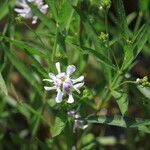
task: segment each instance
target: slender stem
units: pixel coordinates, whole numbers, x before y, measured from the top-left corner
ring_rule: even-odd
[[[138,15],[138,16],[135,26],[134,31],[138,31],[136,30],[138,29],[141,22],[141,20],[143,15],[144,14],[140,11]]]
[[[112,90],[114,86],[115,86],[119,79],[120,75],[119,73],[118,73],[113,80],[110,86],[110,87],[107,88],[104,92],[102,96],[102,100],[100,104],[99,104],[95,113],[96,114],[103,106],[105,102],[109,100],[111,96],[110,94],[111,88]]]
[[[54,62],[56,53],[58,48],[58,43],[57,45],[58,37],[58,26],[56,30],[56,35],[54,44],[52,54],[52,62]]]
[[[108,32],[108,9],[106,9],[104,13],[105,19],[105,28],[107,34]]]
[[[31,30],[33,29],[24,22],[24,24],[30,31],[34,33],[41,43],[43,47],[47,49],[44,43],[38,35],[34,30]]]
[[[24,24],[29,30],[35,34],[35,35],[39,40],[43,47],[43,48],[47,50],[47,48],[43,41],[42,40],[34,30],[31,30],[33,29],[24,22]],[[51,64],[51,60],[50,57],[51,59],[51,54],[48,52],[49,59],[48,60],[49,66],[51,66],[52,62]],[[49,70],[50,72],[50,67],[49,68],[48,72]]]
[[[136,84],[136,81],[126,81],[124,82],[123,82],[119,85],[114,88],[115,89],[116,89],[121,86],[128,83],[135,84]]]

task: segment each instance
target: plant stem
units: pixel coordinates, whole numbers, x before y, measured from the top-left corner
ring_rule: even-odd
[[[139,28],[143,14],[141,11],[140,11],[138,15],[138,17],[134,28],[134,32],[137,31],[138,27]]]

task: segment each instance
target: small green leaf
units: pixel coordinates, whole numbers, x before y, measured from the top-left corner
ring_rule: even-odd
[[[6,94],[4,95],[8,95],[7,88],[4,80],[0,72],[0,90],[4,93]]]
[[[122,92],[118,91],[120,92],[116,91],[113,91],[111,92],[114,97],[115,98],[118,105],[123,116],[124,115],[125,115],[128,109],[128,95],[126,93]]]
[[[58,136],[60,133],[61,135],[61,133],[65,127],[67,122],[67,117],[66,113],[62,112],[60,114],[59,112],[56,116],[54,123],[54,125],[51,130],[52,134],[53,137]]]

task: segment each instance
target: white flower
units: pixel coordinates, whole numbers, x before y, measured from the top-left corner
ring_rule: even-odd
[[[75,114],[78,112],[75,110],[70,110],[69,112],[68,110],[68,115],[73,116],[74,121],[73,132],[74,133],[75,133],[77,128],[82,129],[83,129],[83,130],[87,128],[88,126],[89,125],[85,124],[85,122],[81,117],[79,114]]]
[[[83,130],[87,128],[88,126],[89,125],[85,124],[85,121],[81,119],[81,116],[76,114],[74,117],[75,118],[74,121],[73,132],[75,133],[76,132],[76,128],[83,129]]]
[[[74,99],[72,93],[74,90],[78,92],[79,93],[80,93],[79,88],[83,86],[84,84],[83,79],[84,81],[84,76],[80,76],[80,77],[76,79],[72,79],[70,76],[74,71],[75,73],[76,67],[73,65],[69,65],[66,70],[66,72],[61,72],[60,65],[60,64],[58,61],[56,64],[56,68],[58,72],[58,74],[56,75],[52,74],[54,73],[49,73],[49,75],[50,79],[43,79],[43,81],[47,81],[53,84],[53,86],[51,87],[44,86],[45,90],[49,91],[51,90],[55,90],[57,91],[56,102],[58,103],[62,102],[63,97],[64,95],[68,95],[68,101],[66,102],[70,103],[73,103],[74,101]]]
[[[76,147],[77,146],[72,146],[72,149],[70,150],[77,150]]]
[[[28,2],[34,2],[34,3],[40,11],[44,14],[46,14],[48,7],[48,6],[46,3],[45,6],[43,0],[19,0],[16,4],[17,7],[19,7],[14,9],[18,14],[19,12],[19,15],[27,19],[32,18],[33,20],[32,19],[32,24],[36,24],[37,22],[38,17],[34,15],[31,8],[28,4]]]

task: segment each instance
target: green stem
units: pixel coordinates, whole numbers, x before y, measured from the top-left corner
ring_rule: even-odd
[[[47,49],[44,43],[38,35],[34,30],[31,30],[33,29],[24,22],[24,24],[29,30],[35,34],[35,35],[39,40],[43,47]]]
[[[116,89],[121,86],[128,83],[135,84],[137,83],[134,81],[127,81],[123,82],[119,85],[113,88]]]
[[[54,63],[56,53],[58,48],[59,48],[57,43],[58,41],[58,26],[56,30],[56,35],[54,44],[52,54],[52,62]]]
[[[137,31],[138,27],[139,28],[143,14],[142,12],[139,12],[137,20],[135,25],[134,32]]]
[[[42,44],[43,48],[47,50],[47,48],[43,41],[42,40],[34,30],[31,30],[33,29],[24,22],[24,25],[32,32],[33,32],[40,42]],[[51,54],[48,52],[49,59],[48,60],[49,66],[50,66],[52,65],[50,58],[51,58]],[[49,68],[49,72],[50,71],[50,67]]]
[[[119,76],[120,78],[120,73],[118,73],[113,80],[110,86],[110,87],[107,88],[104,92],[102,96],[102,102],[101,100],[100,105],[99,103],[96,111],[95,114],[100,110],[101,110],[101,109],[105,103],[106,102],[110,99],[111,95],[110,93],[111,89],[113,89],[116,85],[116,83],[117,85],[119,81],[120,82],[119,78],[120,80]]]

